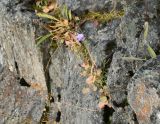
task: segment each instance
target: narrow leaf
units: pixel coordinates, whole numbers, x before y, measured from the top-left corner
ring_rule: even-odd
[[[50,15],[45,13],[37,13],[37,17],[38,16],[42,18],[47,18],[52,20],[59,21],[58,19],[53,16]]]
[[[39,39],[38,37],[37,43],[37,47],[39,45],[53,34],[51,33],[46,35],[40,37]]]
[[[70,9],[68,12],[69,21],[70,20],[72,20],[72,14]]]
[[[62,6],[61,13],[61,14],[64,19],[65,15],[65,6]]]
[[[69,19],[68,16],[68,9],[66,5],[65,6],[65,16],[68,20]]]
[[[142,61],[147,59],[143,59],[134,57],[122,57],[123,60],[137,60]]]
[[[149,25],[148,22],[145,22],[144,25],[144,40],[146,40],[148,35],[148,29]]]
[[[150,45],[147,45],[147,49],[149,53],[152,58],[156,58],[156,53],[155,52]]]

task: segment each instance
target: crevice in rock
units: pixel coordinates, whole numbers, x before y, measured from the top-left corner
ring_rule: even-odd
[[[51,63],[51,59],[52,57],[49,52],[50,50],[50,43],[49,42],[45,42],[41,47],[41,51],[43,55],[43,67],[45,76],[46,84],[49,96],[51,96],[51,81],[49,73],[49,67]]]
[[[46,124],[48,119],[49,108],[50,107],[46,105],[45,107],[45,111],[44,109],[42,116],[40,120],[40,124]]]
[[[58,96],[57,94],[58,102],[61,102],[61,88],[59,86],[57,89]]]
[[[123,37],[122,40],[125,44],[127,40],[126,37]]]
[[[19,70],[18,64],[15,60],[15,67],[18,77],[20,73]]]
[[[157,7],[158,5],[157,10],[157,16],[160,17],[160,2],[159,0]]]
[[[62,101],[61,100],[61,96],[62,95],[58,94],[58,102]]]
[[[104,62],[105,60],[105,63],[102,67],[103,70],[106,74],[108,71],[108,67],[109,69],[112,59],[113,55],[117,46],[116,41],[114,40],[112,41],[110,41],[107,45],[105,51],[106,55],[109,55],[105,58]]]
[[[61,112],[59,111],[58,110],[56,118],[56,122],[60,122],[61,116]]]
[[[49,67],[51,63],[51,60],[52,56],[49,52],[51,47],[50,42],[49,44],[50,41],[47,42],[47,41],[41,46],[41,50],[43,57],[42,56],[43,60],[43,66],[45,77],[46,83],[48,94],[48,99],[46,100],[46,104],[45,109],[46,109],[43,113],[41,119],[40,124],[42,124],[44,120],[45,122],[50,120],[47,119],[49,119],[50,111],[50,107],[51,103],[54,103],[55,101],[54,97],[52,96],[51,87],[51,79],[49,73]]]
[[[21,78],[19,82],[21,86],[30,87],[31,85],[26,82],[24,78]]]
[[[113,101],[113,105],[116,107],[120,107],[124,108],[124,107],[129,105],[127,100],[126,98],[123,102],[118,104],[117,102]]]
[[[114,111],[114,109],[107,106],[106,105],[103,111],[103,120],[104,124],[111,124],[111,122],[110,118],[112,115]]]
[[[7,11],[12,13],[13,13],[13,14],[20,10],[22,12],[31,11],[29,12],[34,12],[33,4],[34,5],[35,5],[35,1],[33,0],[15,0],[17,1],[10,2],[9,1],[7,5],[6,3]]]
[[[35,5],[35,1],[33,0],[28,0],[26,1],[20,0],[22,4],[22,6],[20,10],[21,12],[30,11],[34,11],[33,5],[34,6]]]
[[[42,48],[43,58],[43,62],[44,72],[46,83],[48,94],[48,99],[46,101],[45,112],[44,110],[41,118],[40,124],[44,124],[42,123],[48,121],[50,108],[50,105],[52,101],[53,100],[54,101],[54,99],[53,99],[52,99],[51,92],[51,83],[49,73],[49,68],[48,68],[50,64],[50,60],[49,62],[50,57],[49,53],[45,50],[43,49],[45,48]]]
[[[79,11],[78,9],[76,10],[74,10],[73,13],[75,16],[78,16],[87,14],[89,11],[88,9],[83,11]]]
[[[134,74],[134,72],[132,71],[128,71],[128,74],[131,78]]]
[[[138,38],[139,39],[143,30],[143,28],[142,28],[138,30],[135,36],[135,38]]]
[[[117,46],[116,41],[117,40],[112,40],[114,41],[111,41],[107,44],[106,49],[107,50],[105,50],[107,55],[110,55],[112,53],[113,55],[113,52]]]
[[[133,117],[135,124],[139,124],[137,118],[136,114],[134,113],[133,112]]]
[[[156,55],[160,55],[160,44],[157,45],[157,50],[155,51]]]
[[[16,75],[17,80],[21,80],[20,75],[19,69],[17,61],[15,61],[15,67],[17,75],[17,77]]]
[[[106,84],[108,70],[110,66],[114,52],[117,46],[116,42],[115,41],[114,39],[113,41],[112,41],[108,43],[105,52],[106,50],[106,55],[108,55],[107,58],[104,60],[105,62],[104,66],[102,63],[102,74],[104,78]],[[105,108],[103,110],[103,122],[106,124],[111,124],[111,122],[110,118],[112,115],[114,111],[114,109],[107,106],[105,106]]]
[[[54,103],[55,101],[53,96],[51,96],[50,99],[50,103]]]

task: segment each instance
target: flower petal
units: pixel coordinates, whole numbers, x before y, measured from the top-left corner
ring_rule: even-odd
[[[84,34],[78,34],[76,37],[76,39],[80,42],[84,40],[85,39]]]

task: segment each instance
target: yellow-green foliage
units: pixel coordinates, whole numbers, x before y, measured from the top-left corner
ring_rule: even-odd
[[[76,43],[78,42],[75,42],[75,38],[73,38],[75,34],[74,27],[73,29],[74,24],[74,20],[72,20],[71,10],[70,10],[65,6],[58,8],[54,11],[54,14],[51,14],[42,12],[38,12],[37,15],[38,16],[42,18],[45,18],[50,20],[51,21],[47,24],[45,24],[45,27],[48,31],[50,33],[37,39],[37,43],[38,45],[40,44],[48,38],[52,38],[52,40],[60,42],[63,41],[61,42],[67,41],[65,42],[70,41],[70,46],[71,46]]]
[[[147,50],[152,58],[156,58],[157,56],[155,52],[149,44],[147,46]]]
[[[143,41],[145,45],[147,45],[147,50],[150,55],[152,58],[156,58],[156,53],[155,52],[149,44],[150,43],[147,43],[147,39],[149,28],[149,23],[146,21],[144,24],[144,36]]]
[[[118,18],[122,17],[124,15],[124,11],[122,9],[121,11],[117,11],[105,12],[90,12],[83,16],[83,18],[87,19],[88,20],[98,20],[100,22],[107,22],[112,20]]]

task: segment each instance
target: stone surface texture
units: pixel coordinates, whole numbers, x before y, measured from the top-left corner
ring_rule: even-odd
[[[83,11],[92,10],[101,10],[106,8],[107,9],[112,7],[112,0],[58,0],[58,2],[60,5],[65,4],[71,9],[74,11],[83,12]]]
[[[89,92],[85,94],[82,93],[83,88],[87,87],[86,78],[80,75],[83,70],[81,66],[83,59],[79,55],[68,48],[63,44],[56,49],[54,53],[50,51],[47,42],[43,44],[41,48],[36,46],[35,40],[38,35],[42,35],[45,31],[41,31],[41,27],[35,25],[32,20],[36,18],[34,11],[30,8],[33,0],[0,0],[0,86],[0,124],[39,124],[45,114],[44,109],[48,110],[47,116],[49,124],[59,123],[64,124],[150,124],[160,124],[160,55],[152,60],[146,49],[146,45],[143,39],[144,35],[144,23],[147,21],[149,25],[148,35],[146,40],[157,54],[160,54],[160,0],[145,0],[143,1],[137,0],[57,0],[60,5],[65,4],[71,9],[74,14],[80,15],[89,11],[102,11],[107,12],[112,10],[117,3],[117,11],[123,7],[125,15],[120,19],[115,19],[103,24],[98,23],[94,20],[89,20],[81,24],[81,30],[77,33],[83,33],[86,39],[84,43],[89,52],[91,57],[94,61],[97,68],[101,68],[105,71],[104,80],[108,89],[110,100],[111,108],[107,107],[101,110],[98,108],[99,96],[99,91]],[[147,60],[139,60],[131,59],[131,57],[139,58]]]
[[[144,18],[145,10],[145,5],[143,1],[135,1],[137,0],[130,2],[125,8],[125,14],[121,21],[120,25],[119,26],[116,31],[116,36],[117,50],[114,54],[112,60],[111,66],[107,75],[108,76],[107,81],[107,83],[109,87],[114,104],[120,105],[124,102],[126,101],[127,91],[127,86],[129,82],[130,79],[139,68],[143,65],[144,61],[137,61],[129,59],[125,59],[122,57],[132,57],[141,58],[143,59],[147,57],[150,58],[149,54],[145,48],[145,45],[143,41],[144,28],[145,16]],[[159,49],[159,27],[160,29],[158,18],[159,20],[159,14],[157,13],[159,6],[158,1],[152,1],[148,0],[148,5],[147,3],[148,8],[149,24],[149,29],[148,34],[147,41],[156,52],[158,53]]]
[[[79,65],[83,63],[83,60],[79,57],[78,53],[74,53],[70,50],[63,47],[62,47],[57,50],[56,51],[52,57],[50,68],[49,70],[50,76],[52,80],[51,85],[52,93],[54,97],[57,101],[56,104],[61,105],[61,109],[56,112],[61,111],[61,121],[62,123],[75,124],[73,123],[80,124],[99,124],[104,123],[103,120],[103,112],[98,109],[98,99],[99,95],[98,92],[91,92],[85,95],[82,93],[82,89],[86,87],[87,86],[86,81],[86,77],[81,76],[80,74],[83,70],[82,69]],[[107,45],[111,44],[115,44],[115,37],[114,32],[119,22],[120,21],[116,20],[112,22],[106,26],[107,27],[101,28],[95,27],[93,22],[87,22],[83,25],[82,30],[86,34],[86,38],[88,38],[88,41],[85,41],[86,46],[90,52],[92,57],[95,62],[97,66],[101,67],[104,61],[107,57],[106,55],[110,56],[111,52],[106,54],[107,49],[108,51]],[[62,96],[60,101],[58,101],[58,95]],[[116,46],[115,45],[112,47],[114,48]],[[107,26],[110,25],[112,26]]]
[[[133,109],[137,116],[138,122],[144,124],[142,123],[151,124],[156,124],[160,123],[159,113],[160,113],[159,109],[160,107],[160,85],[159,81],[160,73],[160,60],[155,59],[151,59],[146,62],[133,77],[130,84],[128,86],[128,91],[129,89],[128,95],[128,99],[129,103]]]
[[[79,64],[83,62],[78,57],[78,55],[76,55],[69,50],[65,48],[61,47],[61,49],[60,47],[52,58],[52,63],[50,67],[50,76],[52,79],[52,85],[51,83],[52,89],[52,94],[53,94],[58,108],[61,113],[61,123],[80,124],[84,123],[89,124],[94,124],[98,123],[101,124],[102,122],[102,116],[101,112],[97,109],[98,99],[98,95],[95,91],[95,93],[91,93],[85,94],[87,95],[82,94],[82,90],[85,86],[85,79],[80,76],[80,73],[82,70]],[[58,97],[60,96],[61,98]],[[91,110],[86,110],[89,109]]]
[[[158,89],[153,89],[149,87],[146,87],[145,80],[146,75],[144,73],[140,75],[139,71],[147,72],[147,68],[141,68],[146,61],[140,61],[128,59],[124,59],[123,57],[150,58],[149,54],[145,48],[145,45],[143,41],[144,27],[144,22],[149,20],[149,29],[147,38],[147,42],[151,45],[155,52],[159,53],[159,28],[160,28],[158,19],[159,19],[159,4],[157,0],[153,1],[152,0],[148,0],[146,6],[143,1],[135,1],[130,2],[125,8],[125,16],[123,17],[119,26],[117,29],[116,33],[117,51],[114,53],[109,71],[107,75],[107,82],[110,92],[112,100],[113,106],[116,110],[113,115],[115,116],[118,110],[117,108],[126,106],[126,99],[136,115],[136,118],[140,124],[146,123],[150,124],[159,123],[157,115],[155,118],[156,112],[159,113],[159,108],[157,104],[159,102],[159,98],[156,92],[158,92]],[[153,78],[159,78],[159,71],[155,76],[154,73],[160,69],[156,68],[154,71],[150,72],[150,76],[153,76]],[[153,80],[147,80],[149,84],[155,83],[159,84],[159,81]],[[139,75],[138,81],[131,77],[135,74]],[[148,19],[145,19],[145,11],[147,11]],[[128,121],[122,122],[117,120],[115,123],[124,123]],[[130,86],[129,93],[127,88],[128,84]],[[129,80],[133,80],[134,84]],[[150,104],[149,101],[153,101]],[[152,119],[152,113],[154,117]],[[157,67],[158,66],[159,63],[157,63]],[[154,63],[152,66],[154,67]],[[144,82],[142,81],[144,78]],[[154,98],[154,100],[151,99]],[[133,122],[128,122],[131,123]]]
[[[25,123],[39,123],[44,109],[47,95],[47,90],[45,78],[44,74],[41,54],[37,48],[35,44],[35,28],[32,24],[31,13],[27,12],[21,12],[16,4],[17,1],[7,1],[3,0],[5,1],[0,1],[0,33],[1,31],[0,38],[0,102],[0,123],[10,124]]]

